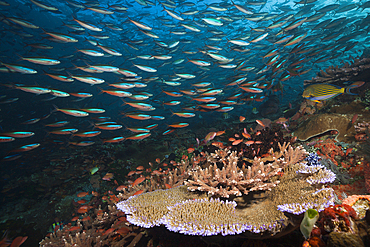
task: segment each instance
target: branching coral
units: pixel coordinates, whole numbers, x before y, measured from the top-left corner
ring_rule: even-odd
[[[40,246],[45,247],[57,247],[64,246],[62,247],[83,246],[115,246],[119,247],[128,246],[135,246],[140,240],[143,235],[140,231],[140,228],[131,226],[127,226],[127,221],[122,212],[118,210],[113,206],[109,206],[104,213],[102,209],[95,209],[93,213],[89,216],[82,219],[78,219],[75,226],[69,224],[44,239],[40,242]]]
[[[231,195],[240,196],[243,194],[246,195],[251,191],[266,190],[270,190],[278,184],[279,180],[272,181],[271,179],[282,171],[287,166],[295,163],[302,159],[303,156],[307,154],[305,150],[301,147],[299,147],[294,150],[291,146],[287,149],[287,145],[285,143],[282,147],[279,143],[280,151],[276,157],[273,153],[272,158],[273,162],[265,164],[260,158],[255,158],[251,166],[239,168],[237,165],[238,161],[238,157],[236,152],[231,152],[226,149],[222,149],[213,154],[209,155],[207,159],[210,164],[208,168],[202,169],[199,167],[188,172],[190,178],[185,183],[191,191],[204,191],[213,196],[218,196],[227,198]],[[220,169],[218,168],[216,163],[220,161],[225,165]]]
[[[127,219],[130,223],[148,228],[158,225],[163,225],[172,231],[193,235],[226,235],[242,233],[249,237],[262,237],[285,234],[299,224],[302,215],[309,207],[321,211],[334,203],[334,193],[332,189],[323,186],[335,179],[335,175],[322,166],[308,166],[304,160],[307,153],[302,147],[294,148],[285,144],[277,155],[273,156],[273,162],[266,164],[257,157],[251,167],[237,167],[238,157],[235,152],[220,150],[213,154],[206,155],[210,166],[203,169],[197,167],[188,173],[190,177],[186,180],[187,185],[165,190],[159,190],[134,196],[117,204],[117,208],[128,214]],[[222,190],[214,190],[213,186],[221,186]],[[231,201],[223,200],[222,196],[229,197]],[[218,163],[223,165],[222,169],[217,167]]]

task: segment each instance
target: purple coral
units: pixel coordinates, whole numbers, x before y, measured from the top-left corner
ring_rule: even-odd
[[[319,161],[322,158],[315,153],[309,153],[309,155],[307,156],[305,160],[311,165],[313,166],[320,165],[321,165]]]

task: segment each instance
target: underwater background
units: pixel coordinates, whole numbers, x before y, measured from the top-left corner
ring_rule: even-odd
[[[128,199],[158,190],[172,190],[180,186],[188,186],[189,191],[199,190],[210,198],[226,201],[250,200],[247,190],[256,198],[268,198],[283,183],[293,163],[308,162],[309,165],[318,165],[302,157],[274,166],[279,157],[293,159],[283,154],[285,150],[300,150],[301,144],[306,151],[303,156],[316,154],[325,178],[317,182],[334,193],[321,196],[322,206],[314,206],[305,201],[304,210],[295,212],[303,218],[306,206],[317,207],[321,217],[316,228],[326,229],[329,232],[317,234],[324,243],[330,245],[324,236],[330,232],[322,220],[324,208],[341,204],[349,195],[365,195],[370,191],[370,165],[368,166],[370,107],[369,79],[370,78],[370,1],[151,1],[146,0],[125,0],[126,1],[0,0],[1,54],[0,54],[0,228],[3,234],[0,246],[207,246],[205,243],[226,246],[236,244],[241,246],[301,246],[305,240],[299,229],[292,229],[290,236],[284,223],[274,230],[262,228],[251,235],[233,239],[228,236],[206,237],[212,240],[203,240],[195,235],[163,223],[142,223],[126,215],[134,214]],[[233,172],[247,175],[248,166],[256,169],[255,176],[265,174],[263,179],[259,178],[248,184],[257,184],[246,189],[245,177],[237,182],[211,182],[221,170],[227,178]],[[343,216],[343,224],[349,226],[340,232],[358,233],[347,220],[352,214]],[[226,157],[232,156],[235,151],[239,160],[228,171]],[[203,200],[202,195],[184,195],[186,199]],[[276,242],[265,235],[287,235]],[[259,166],[252,160],[261,159],[269,169]],[[90,231],[90,241],[77,236]],[[119,210],[115,206],[120,201],[127,201]],[[235,235],[251,229],[245,226]],[[223,193],[214,191],[221,185]],[[219,232],[211,232],[209,235],[217,235]]]

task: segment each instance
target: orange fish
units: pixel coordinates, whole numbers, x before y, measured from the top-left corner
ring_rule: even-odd
[[[133,196],[142,194],[144,191],[145,190],[140,190],[136,192],[133,194]]]
[[[124,227],[121,228],[117,230],[116,229],[116,233],[121,234],[119,235],[123,236],[127,235],[130,231],[130,229],[128,229],[128,228],[124,226]]]
[[[92,219],[90,218],[92,217],[88,216],[84,218],[80,221],[88,221]]]
[[[133,187],[139,184],[145,180],[145,177],[141,177],[137,178],[132,184],[132,188]]]
[[[212,145],[220,148],[223,148],[224,146],[222,142],[213,142]]]
[[[130,171],[127,176],[131,176],[135,174],[135,171]]]
[[[83,199],[76,202],[79,204],[83,204],[87,202],[85,199]]]
[[[156,161],[158,164],[162,161],[158,158],[157,157],[155,161]]]
[[[77,197],[84,197],[90,194],[88,193],[90,192],[81,192],[77,194]]]
[[[193,153],[195,149],[193,148],[188,148],[187,151],[189,154]]]
[[[243,137],[244,137],[248,139],[252,138],[251,137],[250,134],[242,132],[244,133],[242,133]]]
[[[243,143],[243,139],[238,139],[240,140],[236,140],[231,144],[233,145],[237,145],[241,143],[242,141]]]
[[[28,236],[23,237],[19,236],[20,237],[16,237],[12,242],[10,246],[11,247],[18,247],[22,244],[27,240]]]
[[[160,171],[156,170],[151,173],[153,175],[161,175],[162,173]]]
[[[128,187],[125,185],[121,185],[117,187],[116,190],[117,191],[122,191],[126,188]]]
[[[246,141],[245,143],[246,145],[250,145],[254,144],[254,141]]]
[[[82,206],[76,211],[79,213],[87,213],[92,207],[93,206],[89,206],[85,205],[86,206]]]
[[[256,120],[257,123],[264,128],[266,127],[261,120]]]
[[[221,131],[217,131],[216,133],[216,136],[219,136],[225,133],[225,130]]]
[[[240,116],[239,119],[240,122],[244,122],[246,118],[242,116]]]
[[[70,228],[69,227],[68,231],[73,231],[80,230],[80,227],[79,226],[75,226]]]
[[[109,228],[111,229],[106,230],[103,235],[107,235],[111,233],[116,229],[112,228]]]
[[[101,179],[108,181],[110,181],[114,176],[114,174],[112,173],[106,173],[106,175]]]
[[[172,188],[171,185],[170,185],[166,183],[165,186],[167,189],[171,189]]]
[[[235,141],[236,139],[232,137],[228,139],[230,140],[228,141]]]
[[[144,170],[144,167],[143,166],[139,166],[135,169],[140,170]]]
[[[79,216],[75,216],[75,217],[70,220],[72,221],[77,221],[79,218]]]

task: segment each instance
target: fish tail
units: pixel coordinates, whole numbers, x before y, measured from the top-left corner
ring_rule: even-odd
[[[350,92],[352,91],[349,91],[353,88],[355,88],[350,86],[345,88],[345,93],[351,95],[358,95]]]
[[[96,127],[96,126],[94,122],[88,121],[90,125],[87,127],[89,128],[93,127],[93,131]]]
[[[98,87],[97,86],[98,91],[99,89],[100,91],[98,95],[105,93],[104,92],[102,88]]]
[[[361,81],[357,81],[359,82],[356,82],[352,84],[345,88],[345,93],[347,94],[354,95],[358,95],[356,94],[355,94],[350,91],[351,89],[359,87],[365,84],[365,83]]]
[[[54,103],[53,105],[54,109],[51,111],[52,113],[58,111],[59,109]]]

